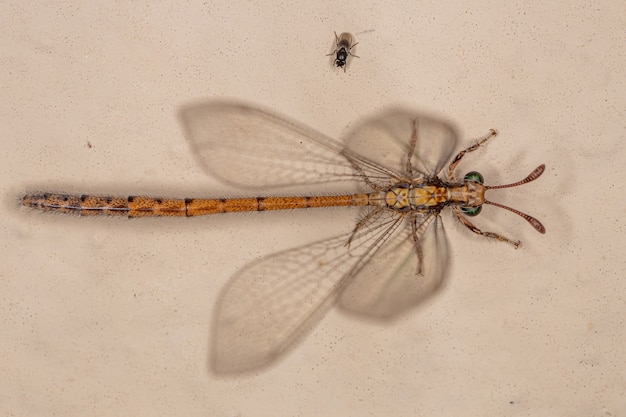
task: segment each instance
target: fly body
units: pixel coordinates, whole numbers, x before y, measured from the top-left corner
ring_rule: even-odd
[[[345,73],[348,56],[360,58],[351,52],[352,48],[358,44],[358,42],[354,43],[352,34],[345,32],[340,34],[339,37],[334,31],[335,39],[335,50],[326,56],[335,55],[334,65],[340,68],[343,68]]]

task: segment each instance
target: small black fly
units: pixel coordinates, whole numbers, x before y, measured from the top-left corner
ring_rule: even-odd
[[[336,49],[331,53],[326,56],[336,55],[334,61],[334,65],[344,69],[344,73],[346,70],[346,63],[348,56],[359,57],[351,53],[351,49],[359,43],[353,43],[354,38],[352,34],[345,32],[337,36],[336,32],[334,32],[336,41]]]

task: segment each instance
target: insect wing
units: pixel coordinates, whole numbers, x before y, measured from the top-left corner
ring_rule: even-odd
[[[352,166],[341,154],[342,146],[329,138],[296,122],[247,105],[225,102],[215,102],[187,107],[182,110],[180,116],[196,154],[205,171],[227,184],[248,188],[272,188],[298,186],[298,191],[306,192],[309,186],[322,183],[336,183],[338,189],[345,191],[348,184],[354,189],[358,184]]]
[[[392,320],[416,307],[427,297],[436,291],[445,279],[448,263],[448,247],[441,217],[435,213],[417,214],[417,236],[422,253],[422,264],[419,265],[412,228],[407,223],[411,221],[408,216],[404,219],[405,223],[395,239],[382,247],[378,253],[372,258],[346,286],[342,291],[337,305],[348,312],[378,320]]]
[[[347,156],[355,154],[375,165],[386,167],[390,170],[406,174],[406,156],[409,150],[412,136],[416,134],[416,140],[411,159],[414,172],[413,178],[404,178],[408,180],[424,177],[433,177],[441,170],[450,159],[458,141],[458,136],[453,126],[443,121],[430,117],[402,110],[389,110],[381,116],[368,119],[361,123],[346,136],[346,148],[344,152]]]
[[[349,233],[268,256],[248,265],[233,276],[220,295],[216,307],[213,331],[212,368],[216,373],[237,373],[249,371],[268,365],[288,350],[317,323],[334,303],[339,292],[377,253],[383,244],[402,238],[399,228],[402,224],[402,218],[389,216],[381,221],[375,221],[376,227],[362,230],[354,236]],[[348,248],[346,244],[352,236],[352,242]]]

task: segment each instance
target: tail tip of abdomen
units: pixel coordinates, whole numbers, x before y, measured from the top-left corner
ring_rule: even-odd
[[[74,208],[81,205],[78,197],[74,197],[66,194],[44,193],[40,194],[27,194],[23,196],[21,202],[22,206],[43,210],[56,210],[64,208]]]
[[[27,207],[34,208],[38,208],[42,207],[43,203],[44,200],[45,202],[45,196],[42,194],[27,194],[22,197],[21,201],[21,205]]]

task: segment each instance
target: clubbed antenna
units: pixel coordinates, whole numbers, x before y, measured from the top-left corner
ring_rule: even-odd
[[[520,211],[504,205],[497,203],[485,200],[484,203],[505,209],[522,217],[529,222],[531,226],[540,233],[545,234],[545,227],[538,220],[531,216]],[[540,177],[545,170],[545,165],[543,164],[536,168],[524,179],[515,183],[503,185],[491,186],[485,186],[485,189],[499,189],[516,187],[533,181]]]

